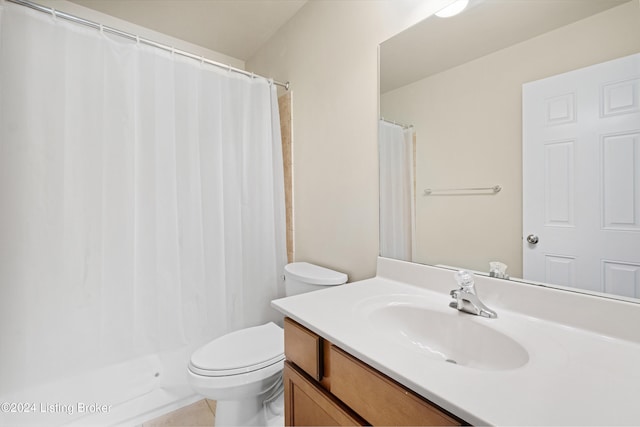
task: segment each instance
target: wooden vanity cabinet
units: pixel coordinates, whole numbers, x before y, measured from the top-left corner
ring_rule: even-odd
[[[285,394],[285,422],[286,426],[371,425],[417,425],[458,426],[466,424],[448,413],[314,333],[290,319],[285,318],[285,351],[286,359],[284,372]]]

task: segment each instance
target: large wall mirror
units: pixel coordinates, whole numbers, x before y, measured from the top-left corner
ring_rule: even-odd
[[[640,290],[640,8],[639,0],[471,0],[463,13],[446,19],[433,16],[380,44],[380,117],[379,123],[381,255],[425,264],[468,269],[500,277],[545,283],[638,301]]]

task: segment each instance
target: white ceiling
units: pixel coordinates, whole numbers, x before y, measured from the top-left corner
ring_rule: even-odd
[[[259,50],[261,46],[305,4],[307,0],[69,0],[75,3],[142,26],[241,60],[246,61]]]
[[[590,16],[631,0],[471,0],[468,9],[458,16],[447,18],[430,17],[381,44],[380,55],[380,92],[384,93],[472,60]]]

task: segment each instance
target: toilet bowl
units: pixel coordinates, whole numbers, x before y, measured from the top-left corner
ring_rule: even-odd
[[[212,341],[199,349],[192,355],[188,370],[188,379],[192,388],[203,396],[217,401],[216,412],[216,425],[268,425],[263,409],[264,398],[272,393],[281,381],[284,358],[284,337],[282,328],[271,322],[264,325],[235,331]]]
[[[229,333],[214,340],[195,351],[192,356],[188,368],[188,381],[194,390],[205,397],[217,401],[216,408],[215,425],[257,425],[282,426],[284,421],[282,372],[284,365],[284,330],[273,322],[262,325],[243,329]],[[298,262],[285,265],[285,287],[287,296],[314,291],[346,283],[347,278],[345,274],[304,262]]]

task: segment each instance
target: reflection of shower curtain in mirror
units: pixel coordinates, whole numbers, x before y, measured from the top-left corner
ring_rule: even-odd
[[[413,236],[415,224],[414,207],[414,159],[413,144],[415,132],[413,128],[405,129],[401,126],[379,120],[379,157],[380,179],[380,255],[391,258],[412,261],[415,244]]]

